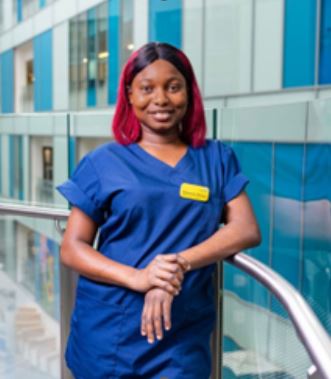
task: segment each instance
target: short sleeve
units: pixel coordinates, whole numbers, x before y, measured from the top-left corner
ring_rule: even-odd
[[[229,146],[222,144],[222,154],[223,176],[223,194],[225,202],[226,203],[233,199],[243,191],[249,182],[248,178],[241,172],[241,168],[238,160],[233,150]]]
[[[95,168],[89,157],[85,156],[80,162],[71,177],[71,178],[62,184],[56,187],[59,192],[66,198],[71,205],[77,207],[96,222],[99,224],[103,223],[105,211],[102,200],[100,198],[100,186],[101,184]]]

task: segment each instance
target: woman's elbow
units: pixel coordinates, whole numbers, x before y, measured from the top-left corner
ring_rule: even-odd
[[[261,244],[262,240],[262,238],[259,226],[256,224],[255,224],[251,226],[249,234],[250,247],[255,247]]]
[[[68,242],[64,241],[63,241],[61,245],[60,252],[60,262],[64,265],[70,267],[71,267],[71,263],[72,259],[71,255],[72,251],[72,248]]]

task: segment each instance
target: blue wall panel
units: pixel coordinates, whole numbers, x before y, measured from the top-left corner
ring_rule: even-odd
[[[270,211],[270,199],[272,188],[271,189],[272,161],[272,144],[268,143],[249,143],[238,142],[231,144],[240,162],[244,174],[251,180],[246,190],[254,207],[254,210],[260,226],[262,237],[262,242],[260,246],[247,252],[261,261],[268,264],[269,260]],[[267,290],[254,279],[227,264],[225,266],[225,288],[238,294],[242,299],[253,302],[262,306],[267,307],[269,303],[269,294]]]
[[[167,42],[179,48],[182,46],[182,0],[169,0],[165,1],[155,0],[149,0],[149,41]]]
[[[319,84],[331,84],[331,0],[322,0],[321,15],[320,45],[320,55],[319,78]]]
[[[116,103],[120,71],[120,64],[121,60],[120,49],[120,44],[121,12],[121,5],[120,0],[109,0],[108,7],[108,49],[109,54],[108,57],[108,70],[109,74],[108,87],[108,103],[112,104]]]
[[[35,111],[45,111],[52,110],[53,104],[53,81],[52,74],[53,70],[52,44],[52,31],[50,30],[35,37],[33,41],[34,57],[34,72],[35,76],[34,89],[34,107]]]
[[[3,149],[2,144],[2,136],[0,133],[0,197],[4,196],[3,195],[2,180],[3,169],[2,164],[3,164],[2,161],[2,153]]]
[[[272,268],[290,282],[295,288],[300,289],[301,283],[301,273],[303,249],[301,237],[302,239],[303,193],[303,188],[304,182],[303,178],[304,150],[304,145],[300,144],[284,144],[278,143],[275,147],[274,184],[274,206],[272,250]],[[284,317],[288,317],[287,313],[277,300],[273,299],[272,304],[272,310]]]
[[[14,178],[15,172],[15,163],[16,159],[15,154],[15,137],[11,135],[7,138],[9,138],[9,148],[8,153],[9,169],[9,173],[8,187],[9,185],[8,192],[10,197],[13,198],[15,197],[15,176]]]
[[[288,0],[285,2],[284,39],[284,60],[283,87],[289,87],[308,86],[314,84],[315,68],[316,15],[316,0]]]
[[[1,75],[1,111],[4,113],[9,113],[14,112],[14,58],[13,49],[7,51],[0,55]]]
[[[22,5],[23,1],[21,0],[16,0],[17,14],[17,22],[21,22],[23,18],[23,3]]]
[[[331,263],[331,219],[330,215],[331,203],[331,144],[308,144],[307,148],[305,170],[305,197],[304,220],[304,238],[303,242],[304,256],[302,291],[306,299],[329,332],[331,334],[331,325],[330,321],[331,307],[331,275],[330,271]]]
[[[68,149],[69,157],[68,162],[69,166],[68,168],[69,176],[72,175],[76,166],[76,145],[76,141],[75,137],[71,136],[68,136]]]
[[[97,68],[97,64],[96,39],[97,32],[96,15],[96,9],[94,8],[87,12],[87,33],[88,59],[87,82],[87,106],[94,107],[96,106],[96,90]]]

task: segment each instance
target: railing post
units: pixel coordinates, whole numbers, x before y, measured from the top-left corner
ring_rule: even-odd
[[[219,262],[216,269],[214,280],[215,296],[216,318],[215,327],[214,331],[212,335],[211,345],[212,359],[212,366],[211,379],[221,379],[221,373],[222,351],[222,307],[221,286],[223,282],[222,277],[223,263]]]
[[[61,379],[73,379],[73,377],[68,369],[64,360],[64,356],[67,339],[69,334],[71,313],[72,312],[75,295],[75,291],[77,279],[77,275],[73,271],[62,265],[60,267],[61,298],[60,322],[61,328]]]

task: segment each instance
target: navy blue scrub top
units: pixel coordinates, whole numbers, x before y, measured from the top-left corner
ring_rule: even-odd
[[[85,156],[80,162],[70,179],[57,188],[72,205],[79,208],[99,225],[100,236],[97,250],[115,261],[138,268],[144,268],[157,254],[176,253],[198,244],[208,238],[218,229],[224,205],[239,194],[249,181],[242,173],[237,159],[231,148],[218,141],[207,140],[205,146],[198,148],[189,147],[186,153],[176,166],[172,167],[151,155],[135,143],[125,146],[112,142],[102,145]],[[100,304],[107,304],[119,306],[123,309],[134,309],[139,322],[144,298],[142,294],[115,285],[103,284],[80,275],[76,297],[92,298]],[[204,308],[213,303],[213,289],[211,283],[211,275],[216,265],[212,265],[186,273],[180,295],[175,298],[172,319],[176,318],[176,310],[187,305],[194,309]],[[179,195],[182,182],[210,188],[210,194],[207,202],[183,198]],[[141,336],[141,342],[146,343],[145,338]],[[211,313],[213,307],[209,307]]]

